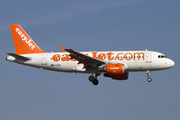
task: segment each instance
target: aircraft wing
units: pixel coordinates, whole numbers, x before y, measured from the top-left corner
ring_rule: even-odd
[[[80,63],[84,64],[84,68],[91,67],[97,67],[103,64],[104,64],[106,63],[100,60],[89,56],[76,51],[72,49],[68,49],[61,46],[63,52],[63,50],[64,50],[70,53],[70,55],[68,55],[72,58],[70,59],[74,59],[78,61],[78,64],[82,64]]]

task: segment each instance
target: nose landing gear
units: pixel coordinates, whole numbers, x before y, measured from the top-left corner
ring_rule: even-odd
[[[148,77],[147,81],[150,82],[153,80],[150,78],[150,71],[147,71],[147,77]]]
[[[90,77],[89,75],[89,81],[93,83],[94,85],[98,85],[99,81],[97,80],[97,76],[101,75],[99,74],[95,74],[95,78],[93,75],[93,73]]]

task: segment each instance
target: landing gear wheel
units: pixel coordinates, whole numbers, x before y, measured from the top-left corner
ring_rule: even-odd
[[[150,71],[148,69],[147,73],[147,77],[148,77],[147,81],[150,82],[153,80],[150,78]]]
[[[98,85],[99,81],[96,79],[95,78],[93,82],[92,82],[94,85]]]
[[[92,75],[90,76],[89,77],[89,81],[92,82],[95,80],[94,76]]]
[[[150,82],[153,80],[150,78],[148,78],[147,81]]]
[[[96,74],[94,78],[93,73],[90,77],[89,75],[89,81],[93,83],[94,85],[98,85],[99,81],[97,80],[97,76],[101,75],[100,74]]]

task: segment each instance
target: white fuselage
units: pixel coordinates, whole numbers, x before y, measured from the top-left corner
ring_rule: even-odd
[[[174,62],[171,60],[165,57],[162,53],[151,51],[103,51],[99,52],[80,52],[82,53],[89,56],[100,60],[105,62],[107,64],[119,63],[123,63],[125,66],[125,71],[150,71],[161,70],[170,68],[174,66]],[[84,64],[80,63],[74,59],[70,59],[69,53],[67,52],[52,52],[50,53],[45,53],[27,54],[23,54],[22,56],[30,58],[30,60],[26,61],[20,60],[15,58],[11,56],[9,56],[6,58],[9,62],[10,61],[34,67],[50,70],[62,72],[71,72],[92,73],[104,73],[95,69],[86,70],[84,67]]]

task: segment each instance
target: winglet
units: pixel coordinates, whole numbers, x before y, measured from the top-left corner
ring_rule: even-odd
[[[63,51],[67,48],[61,46],[59,47],[61,47],[61,51]]]

